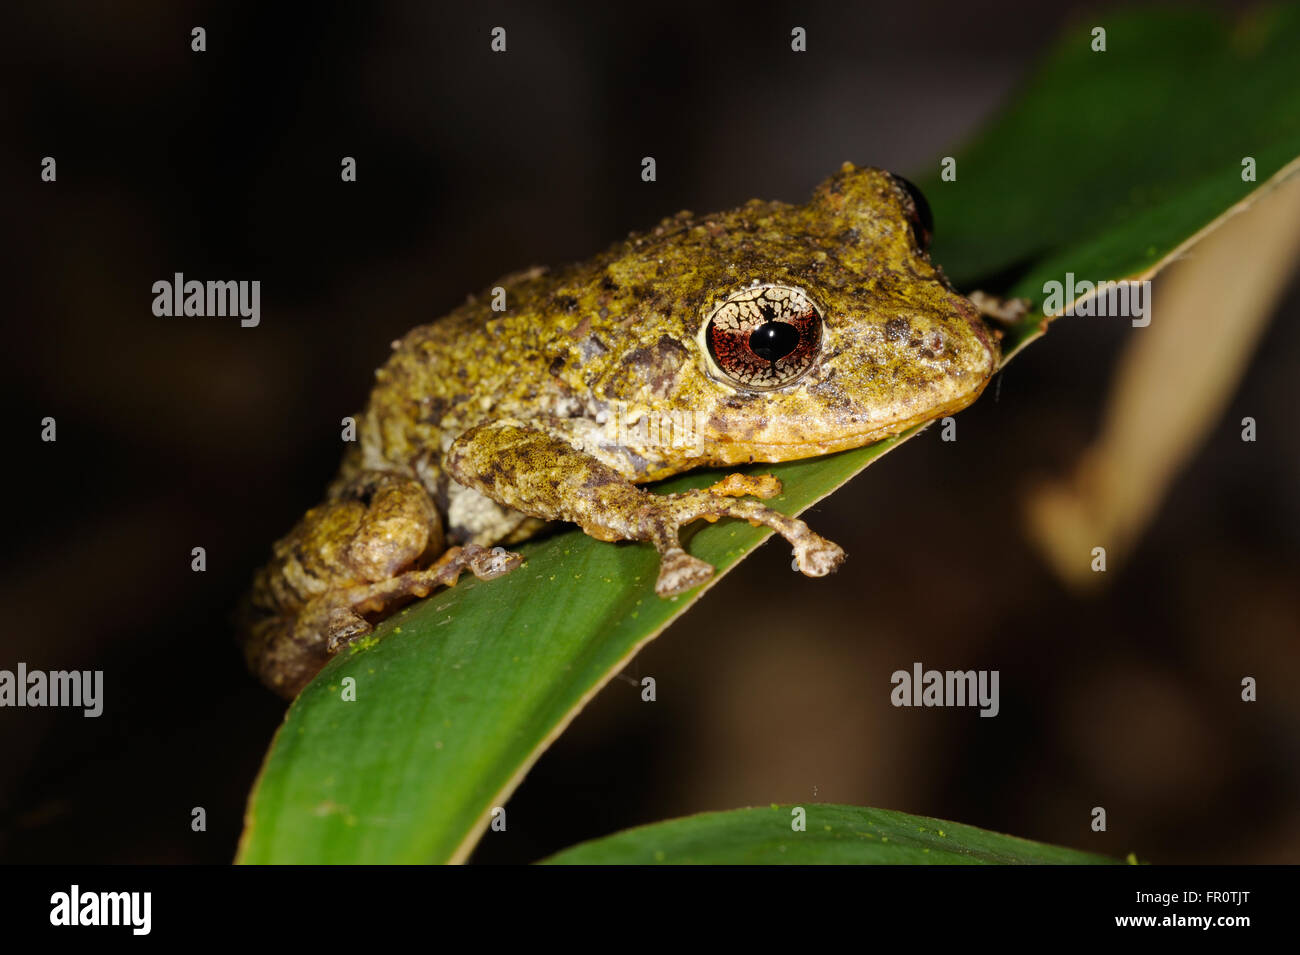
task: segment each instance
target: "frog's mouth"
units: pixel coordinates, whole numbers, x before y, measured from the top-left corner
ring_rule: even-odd
[[[831,427],[825,436],[800,436],[785,440],[765,440],[761,432],[756,430],[747,435],[743,430],[738,431],[734,425],[717,429],[717,436],[711,443],[710,463],[719,466],[755,462],[776,463],[813,457],[855,449],[896,436],[911,429],[959,412],[971,404],[980,396],[993,376],[989,375],[981,379],[976,387],[958,392],[946,403],[927,405],[924,410],[909,416],[903,415],[884,420],[876,419],[869,422],[845,420],[843,429]]]

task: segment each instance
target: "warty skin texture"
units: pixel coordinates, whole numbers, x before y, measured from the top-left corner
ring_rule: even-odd
[[[732,477],[705,491],[655,496],[636,486],[695,468],[799,459],[861,446],[963,408],[978,396],[998,365],[997,338],[971,301],[955,292],[919,244],[918,208],[902,182],[883,171],[846,165],[800,206],[754,200],[730,212],[698,216],[683,212],[587,261],[556,270],[531,269],[502,279],[506,308],[496,312],[490,290],[393,344],[328,497],[275,545],[272,561],[258,573],[243,615],[241,638],[252,670],[281,695],[293,696],[335,651],[405,601],[452,582],[463,569],[488,578],[517,567],[518,558],[503,549],[557,520],[573,521],[599,540],[647,540],[661,552],[660,595],[679,593],[706,580],[713,569],[685,553],[677,542],[678,527],[698,518],[736,517],[769,525],[792,542],[801,570],[819,577],[844,559],[839,547],[754,500],[780,492],[774,479]],[[755,300],[755,286],[770,319],[803,309],[802,333],[777,336],[813,348],[782,362],[802,371],[789,382],[771,365],[762,389],[747,387],[716,361],[709,347],[710,320],[720,305]],[[743,353],[752,342],[745,325],[731,341]]]

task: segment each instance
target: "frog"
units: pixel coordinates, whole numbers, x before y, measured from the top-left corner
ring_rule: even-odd
[[[662,494],[644,486],[696,468],[729,469],[822,456],[870,444],[967,408],[982,392],[999,365],[999,328],[1009,305],[989,295],[962,296],[928,254],[934,221],[922,193],[908,181],[882,169],[845,163],[801,205],[753,199],[730,211],[699,215],[684,210],[578,264],[513,272],[434,322],[417,326],[393,343],[325,498],[273,545],[270,561],[257,572],[241,616],[240,639],[248,665],[267,687],[292,700],[335,655],[403,606],[456,583],[463,572],[488,581],[517,569],[523,558],[510,548],[563,522],[596,539],[657,549],[656,597],[672,599],[708,582],[715,569],[682,546],[681,529],[696,521],[742,520],[772,529],[793,547],[793,567],[811,577],[826,576],[844,563],[845,551],[800,520],[763,504],[783,490],[774,475],[733,471],[708,487]]]

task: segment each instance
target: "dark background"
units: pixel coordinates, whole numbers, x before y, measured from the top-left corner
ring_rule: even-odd
[[[338,462],[338,419],[359,409],[392,339],[515,269],[580,259],[678,209],[725,209],[754,196],[799,202],[845,159],[919,175],[996,111],[1067,19],[1106,22],[1086,5],[1010,3],[998,11],[931,1],[837,7],[642,3],[563,13],[547,5],[313,4],[294,14],[259,3],[46,4],[4,13],[0,165],[5,217],[6,306],[2,388],[11,475],[0,580],[1,667],[104,669],[106,712],[95,721],[70,710],[0,710],[0,860],[226,862],[232,858],[248,789],[284,707],[244,672],[226,617],[271,544],[320,494]],[[1300,335],[1294,284],[1223,419],[1174,487],[1130,566],[1088,598],[1063,590],[1020,532],[1019,500],[1033,480],[1069,469],[1094,433],[1128,323],[1066,319],[1023,355],[961,420],[955,445],[929,431],[817,507],[811,523],[850,551],[850,564],[829,581],[795,578],[784,547],[763,548],[634,661],[628,674],[656,676],[659,702],[645,706],[630,681],[615,680],[543,758],[511,801],[509,833],[486,835],[475,860],[518,863],[622,827],[705,809],[816,800],[905,809],[1091,850],[1168,862],[1296,862],[1300,843],[1297,676],[1300,439],[1294,416]],[[892,709],[887,675],[917,660],[938,668],[999,668],[1003,712],[990,721],[969,710]],[[262,280],[262,323],[153,317],[151,284],[179,270],[191,277]],[[1261,441],[1243,445],[1235,423],[1246,413],[1261,420]],[[1261,679],[1260,703],[1239,702],[1242,675]],[[809,53],[789,53],[791,26],[808,28]],[[489,53],[489,29],[507,28],[509,53]],[[359,182],[339,182],[343,155],[357,157]],[[1110,831],[1091,833],[1089,810],[1106,806]],[[58,418],[58,443],[38,440],[43,416]],[[39,182],[44,155],[57,157],[58,183]],[[657,157],[658,182],[640,181],[641,156]],[[190,548],[207,548],[208,572],[190,572]],[[207,808],[208,832],[190,832],[191,807]],[[189,51],[194,25],[208,29],[207,53]]]

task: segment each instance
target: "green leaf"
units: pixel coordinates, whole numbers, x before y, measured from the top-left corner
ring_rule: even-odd
[[[805,831],[793,831],[793,805],[706,813],[635,828],[574,846],[544,860],[544,864],[1040,864],[1117,865],[1124,863],[1104,856],[1043,844],[947,821],[886,810],[827,804],[811,804],[801,807],[806,810]]]
[[[290,708],[250,797],[240,862],[460,862],[541,752],[605,683],[708,588],[665,602],[652,593],[657,559],[649,545],[600,543],[570,531],[525,546],[526,566],[490,584],[471,580],[419,603],[380,627],[373,637],[334,660]],[[1042,283],[1071,271],[1095,281],[1148,273],[1248,194],[1255,184],[1241,182],[1241,157],[1254,156],[1261,183],[1300,152],[1300,104],[1290,54],[1300,46],[1300,10],[1265,11],[1234,32],[1208,12],[1159,11],[1107,16],[1108,53],[1092,53],[1086,26],[1068,31],[1018,102],[957,157],[957,181],[926,183],[937,221],[935,257],[957,280],[1041,300]],[[798,514],[915,433],[916,429],[886,442],[826,458],[750,470],[781,476],[787,490],[774,506]],[[688,550],[726,572],[769,534],[733,521],[698,528]],[[1043,320],[1031,315],[1003,341],[1007,358],[1042,332]],[[667,482],[660,490],[707,485],[718,473],[701,473]],[[341,701],[340,680],[356,678],[357,702]]]
[[[683,597],[663,601],[653,593],[658,558],[650,546],[602,543],[576,532],[519,547],[528,560],[521,569],[491,582],[469,580],[405,610],[378,628],[373,645],[335,659],[293,704],[275,742],[250,806],[241,861],[359,862],[463,859],[489,819],[492,808],[502,804],[538,755],[594,693],[709,586]],[[897,439],[822,460],[797,462],[777,468],[789,490],[768,504],[787,511],[803,510],[898,443]],[[689,550],[719,568],[715,580],[762,540],[766,532],[740,521],[704,526],[689,539]],[[665,491],[705,485],[710,478],[694,473],[661,486]],[[357,677],[357,702],[341,701],[340,679]]]
[[[956,181],[942,182],[937,171],[918,179],[935,213],[933,257],[963,289],[991,283],[994,290],[1042,303],[1044,281],[1064,281],[1067,271],[1091,281],[1149,276],[1263,182],[1277,175],[1300,154],[1300,83],[1293,56],[1300,45],[1300,8],[1260,8],[1237,22],[1205,9],[1114,11],[1076,23],[1057,39],[1041,68],[1021,96],[956,155]],[[1003,339],[1007,358],[1043,331],[1039,311]],[[1107,51],[1093,52],[1091,30],[1099,25],[1106,29]],[[1242,181],[1242,160],[1256,160],[1256,181]]]

